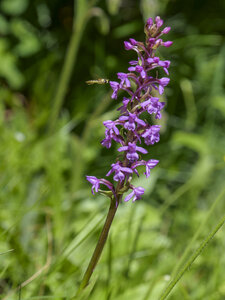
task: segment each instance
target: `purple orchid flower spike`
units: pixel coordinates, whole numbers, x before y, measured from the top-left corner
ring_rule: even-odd
[[[104,147],[110,148],[113,142],[119,144],[118,151],[121,154],[117,157],[116,162],[112,164],[110,169],[106,176],[113,174],[113,178],[114,184],[104,179],[98,179],[93,176],[87,176],[87,180],[92,184],[92,193],[98,192],[101,183],[114,193],[118,193],[116,198],[129,189],[133,190],[125,199],[125,201],[140,199],[144,192],[142,187],[135,188],[131,183],[132,177],[135,173],[138,177],[138,166],[145,166],[146,170],[144,174],[149,178],[150,172],[160,161],[153,159],[144,160],[141,156],[149,153],[143,145],[152,145],[159,142],[160,138],[160,125],[150,125],[144,118],[142,114],[146,112],[158,119],[162,118],[161,112],[165,105],[165,102],[160,102],[158,97],[153,94],[156,89],[161,96],[164,92],[164,88],[169,84],[170,80],[168,77],[157,78],[152,70],[158,68],[162,69],[166,75],[169,75],[170,60],[161,60],[161,58],[155,54],[160,46],[168,47],[172,45],[172,41],[163,41],[162,34],[168,34],[171,29],[169,26],[162,29],[163,21],[158,15],[155,19],[149,18],[146,23],[144,30],[146,35],[146,39],[145,43],[136,40],[132,38],[124,42],[125,50],[134,50],[137,54],[137,58],[129,62],[128,72],[117,72],[118,82],[114,81],[109,82],[113,92],[111,98],[116,100],[121,89],[128,94],[123,99],[123,103],[117,110],[121,114],[115,121],[109,120],[103,122],[105,129],[105,137],[101,142]],[[141,144],[138,147],[137,143]]]

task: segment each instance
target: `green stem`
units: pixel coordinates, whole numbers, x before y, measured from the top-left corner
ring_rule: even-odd
[[[218,204],[223,197],[225,193],[225,187],[220,194],[217,197],[215,201],[213,201],[213,203],[203,222],[200,225],[198,229],[194,235],[192,239],[188,245],[180,259],[174,269],[172,273],[172,278],[174,277],[181,268],[185,262],[189,255],[192,249],[192,247],[202,232],[205,227],[206,224]]]
[[[78,290],[76,294],[76,296],[80,295],[83,289],[87,286],[95,268],[99,260],[105,244],[107,239],[110,228],[116,212],[119,204],[120,199],[119,198],[117,203],[114,198],[111,201],[111,203],[105,222],[97,244],[86,271],[84,275]]]
[[[75,63],[80,42],[88,16],[88,9],[87,0],[78,1],[76,3],[76,14],[74,17],[73,31],[72,36],[70,40],[65,58],[57,87],[53,105],[50,116],[49,123],[49,131],[51,134],[54,130],[57,119],[61,108],[64,101],[73,69]]]
[[[220,228],[221,228],[225,221],[225,214],[224,216],[220,221],[209,234],[206,238],[201,244],[198,248],[189,259],[182,269],[181,270],[168,285],[159,299],[162,300],[166,299],[167,297],[174,287],[182,277],[185,272],[189,269],[195,260],[201,253],[203,250],[215,235]]]

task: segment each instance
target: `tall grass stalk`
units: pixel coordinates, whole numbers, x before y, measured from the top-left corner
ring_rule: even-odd
[[[191,240],[184,252],[177,264],[176,264],[172,274],[172,278],[173,278],[181,268],[190,254],[192,247],[202,232],[205,227],[205,226],[207,223],[207,222],[214,211],[214,210],[220,201],[223,197],[225,193],[225,187],[219,195],[218,195],[216,199],[211,206],[210,211],[209,209],[208,213],[203,221],[200,225],[198,229]]]
[[[163,300],[166,299],[172,290],[176,285],[182,277],[184,274],[191,266],[195,260],[201,253],[217,232],[223,225],[225,221],[225,214],[222,219],[220,221],[213,229],[206,238],[201,244],[198,248],[189,259],[182,269],[180,270],[174,278],[169,284],[164,291],[160,297],[159,300]]]
[[[88,18],[88,11],[89,13],[88,6],[88,0],[83,0],[81,1],[73,1],[77,4],[74,4],[74,16],[73,31],[68,47],[62,69],[57,87],[53,104],[51,111],[49,122],[49,132],[51,133],[54,131],[56,122],[61,108],[65,98],[71,76],[72,76],[73,68],[76,60],[81,38]]]

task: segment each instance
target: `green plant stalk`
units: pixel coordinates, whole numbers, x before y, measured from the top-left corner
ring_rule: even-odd
[[[159,300],[163,300],[167,298],[167,297],[178,282],[182,277],[184,274],[191,266],[195,260],[201,253],[203,250],[215,235],[220,228],[221,228],[225,221],[225,214],[222,219],[220,221],[209,234],[206,238],[201,244],[198,248],[189,259],[182,269],[181,270],[174,278],[169,284],[164,291],[160,297]]]
[[[201,224],[193,237],[188,245],[180,259],[174,269],[172,273],[172,278],[174,277],[181,268],[183,264],[184,264],[190,253],[193,245],[198,238],[202,231],[204,229],[207,222],[216,207],[220,201],[223,197],[225,193],[225,187],[220,194],[217,197],[215,201],[213,201],[213,203],[204,220]]]
[[[74,17],[73,32],[68,47],[63,65],[58,84],[49,120],[49,125],[48,129],[50,133],[54,132],[56,122],[61,108],[64,101],[73,69],[76,59],[82,35],[89,16],[88,13],[88,5],[87,0],[81,0],[83,1],[78,1],[75,7],[76,13]]]
[[[112,199],[106,219],[101,233],[97,244],[86,271],[84,275],[78,290],[75,296],[76,298],[88,284],[90,279],[97,264],[99,260],[105,244],[107,240],[108,234],[113,220],[118,207],[119,203],[121,199],[122,195],[121,195],[118,200],[117,202],[114,197],[113,199]]]

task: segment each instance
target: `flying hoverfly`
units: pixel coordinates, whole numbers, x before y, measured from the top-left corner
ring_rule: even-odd
[[[85,82],[89,85],[98,84],[100,84],[101,85],[109,83],[109,79],[97,79],[95,80],[89,80]]]

